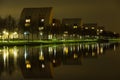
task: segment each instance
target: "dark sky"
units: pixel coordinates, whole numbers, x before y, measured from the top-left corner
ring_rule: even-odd
[[[96,22],[100,25],[104,25],[107,30],[119,32],[120,34],[120,4],[120,0],[0,0],[0,16],[2,16],[4,17],[10,14],[16,18],[18,19],[20,15],[20,13],[24,7],[53,7],[54,13],[54,17],[59,19],[64,18],[71,18],[75,17],[82,18],[84,23],[88,22],[88,23],[92,22]]]

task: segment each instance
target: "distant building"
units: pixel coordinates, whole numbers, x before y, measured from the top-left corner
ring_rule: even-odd
[[[105,30],[104,27],[105,26],[98,26],[98,24],[96,23],[87,23],[83,24],[83,35],[88,38],[90,37],[91,39],[91,37],[96,38],[94,37],[99,38],[101,33]]]
[[[86,23],[84,24],[83,25],[83,34],[84,38],[95,38],[97,34],[97,30],[98,24],[96,23]]]
[[[83,29],[97,29],[98,25],[97,23],[87,23],[83,24]]]
[[[49,30],[48,39],[55,39],[59,37],[61,25],[61,21],[59,19],[55,19],[55,17],[52,21],[52,23],[48,30]]]
[[[76,26],[81,26],[82,24],[82,19],[80,18],[65,18],[63,19],[62,20],[62,24],[64,25],[73,26],[78,25]]]
[[[34,40],[36,37],[36,39],[40,38],[40,34],[42,36],[48,33],[44,33],[45,29],[52,24],[53,17],[52,16],[52,11],[53,11],[52,7],[43,7],[39,8],[24,8],[22,11],[20,18],[19,27],[21,31],[21,33],[27,35],[25,34],[29,34],[29,39],[31,37],[33,38],[34,36]],[[30,35],[31,33],[33,35],[31,36]]]
[[[62,31],[64,39],[67,39],[72,38],[73,39],[75,37],[79,37],[79,35],[81,31],[80,30],[82,26],[82,19],[80,18],[66,18],[62,19],[62,29],[63,33]]]
[[[52,24],[52,26],[60,27],[61,25],[61,23],[59,19],[53,19]]]

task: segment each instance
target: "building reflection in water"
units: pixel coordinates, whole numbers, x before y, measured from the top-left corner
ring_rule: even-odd
[[[45,59],[45,55],[46,56],[44,52],[43,51],[44,49],[42,47],[38,48],[29,47],[25,46],[24,51],[25,49],[25,53],[22,55],[21,56],[19,60],[19,65],[21,69],[22,73],[25,79],[26,78],[52,78],[53,76],[53,68],[52,64],[49,60]]]
[[[89,58],[97,59],[98,56],[103,55],[104,55],[106,50],[108,49],[112,49],[115,51],[118,45],[120,44],[116,43],[115,44],[103,43],[100,44],[96,43],[92,44],[84,43],[81,43],[77,44],[68,44],[56,45],[38,46],[32,47],[28,46],[20,47],[13,46],[15,47],[4,47],[0,48],[0,77],[2,77],[6,75],[13,75],[21,72],[22,77],[23,75],[23,78],[53,78],[54,76],[54,68],[58,67],[62,65],[81,65],[85,63],[82,63],[83,58],[84,59]]]

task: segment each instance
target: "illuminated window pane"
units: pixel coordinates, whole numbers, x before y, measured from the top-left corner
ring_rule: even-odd
[[[25,23],[25,27],[29,27],[30,25],[30,23]]]
[[[39,30],[43,30],[45,28],[43,27],[39,27]]]
[[[90,28],[93,29],[95,29],[95,27]]]
[[[31,64],[26,64],[26,68],[29,69],[31,68]]]
[[[55,23],[51,24],[54,26],[55,26]]]
[[[44,19],[41,19],[41,22],[44,22]]]
[[[85,27],[85,29],[88,29],[88,27]]]
[[[48,39],[52,39],[53,37],[53,35],[48,35]]]
[[[45,68],[45,64],[42,64],[42,68]]]
[[[25,23],[26,21],[26,23],[30,23],[31,20],[30,19],[26,19]]]
[[[54,58],[53,63],[56,63],[56,60]]]
[[[73,26],[73,28],[78,28],[78,26]]]
[[[97,32],[99,32],[99,29],[97,29]]]
[[[63,32],[67,34],[68,32],[69,31],[65,31]]]
[[[101,32],[103,32],[102,28],[100,31]]]

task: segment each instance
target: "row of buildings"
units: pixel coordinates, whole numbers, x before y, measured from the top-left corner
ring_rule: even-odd
[[[83,24],[83,22],[81,18],[66,18],[62,19],[61,23],[59,19],[54,19],[53,16],[53,8],[51,7],[45,7],[43,8],[24,8],[21,14],[20,18],[19,27],[21,32],[19,32],[25,35],[22,35],[26,38],[35,39],[69,39],[78,38],[82,38],[83,35],[87,37],[89,37],[89,35],[94,36],[94,37],[98,35],[97,31],[96,30],[103,31],[104,27],[98,27],[97,23],[93,23]],[[90,31],[91,30],[93,31]]]
[[[100,26],[96,23],[83,23],[83,22],[81,18],[63,18],[61,22],[59,19],[57,19],[53,18],[53,8],[51,7],[43,7],[39,8],[24,8],[21,13],[17,31],[19,39],[73,39],[90,38],[100,38],[100,37],[102,38],[106,36],[108,37],[112,37],[114,36],[118,37],[118,33],[116,36],[116,33],[109,32],[109,34],[108,36],[108,32],[106,32],[103,26]],[[18,38],[16,37],[11,37],[14,38]]]

